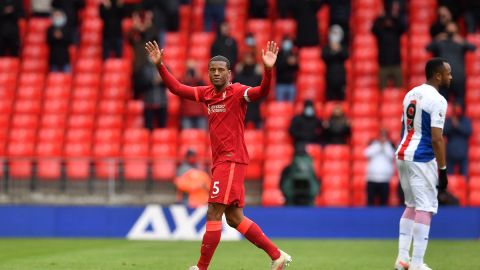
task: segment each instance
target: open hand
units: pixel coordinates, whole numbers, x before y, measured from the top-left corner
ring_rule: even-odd
[[[156,65],[160,65],[162,63],[163,53],[163,49],[160,49],[156,41],[152,41],[154,42],[148,42],[145,44],[145,48],[151,61]]]
[[[266,50],[264,49],[262,49],[262,58],[264,65],[267,69],[271,69],[275,64],[279,50],[278,46],[277,46],[276,42],[272,41],[268,41],[270,42],[267,42],[267,46]]]

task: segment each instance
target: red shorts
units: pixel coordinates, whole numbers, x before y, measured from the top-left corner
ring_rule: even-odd
[[[238,207],[244,207],[245,204],[244,199],[244,179],[246,174],[247,164],[236,163],[232,162],[223,162],[212,167],[212,179],[209,194],[209,203],[218,203],[226,205],[234,205]]]

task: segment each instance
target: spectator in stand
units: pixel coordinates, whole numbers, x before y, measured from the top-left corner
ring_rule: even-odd
[[[155,28],[157,32],[157,36],[156,38],[159,42],[159,46],[163,46],[164,42],[165,32],[167,31],[171,31],[173,32],[178,31],[179,25],[179,6],[180,4],[178,0],[161,0],[163,1],[155,0],[144,0],[142,3],[142,7],[146,10],[153,11],[153,23]]]
[[[329,37],[329,44],[325,46],[322,52],[322,58],[326,65],[326,84],[327,88],[326,93],[326,98],[328,101],[335,100],[344,100],[345,98],[346,75],[345,62],[349,57],[347,48],[341,44],[344,34],[341,26],[337,25],[330,26]]]
[[[351,4],[351,0],[324,0],[324,3],[328,4],[330,8],[329,13],[329,26],[338,25],[342,28],[344,33],[344,37],[342,41],[342,45],[347,48],[350,40],[350,20]]]
[[[257,48],[256,47],[256,40],[254,35],[252,34],[254,33],[248,33],[245,35],[244,44],[245,49],[244,54],[249,53],[256,55]]]
[[[367,189],[368,205],[371,206],[375,205],[377,197],[381,206],[385,206],[388,205],[389,199],[389,183],[394,173],[394,155],[395,151],[391,142],[388,137],[388,133],[385,129],[381,129],[378,138],[373,140],[365,150],[365,155],[368,159],[367,172]]]
[[[228,22],[223,22],[218,26],[216,38],[212,45],[211,50],[211,56],[220,55],[224,56],[230,60],[232,66],[234,67],[237,62],[238,48],[235,39],[230,36],[230,28]]]
[[[148,63],[148,59],[145,53],[145,43],[154,39],[157,38],[157,33],[155,28],[153,24],[153,13],[150,11],[144,10],[133,12],[132,19],[133,23],[131,28],[128,34],[128,40],[133,48],[134,55],[133,64],[133,74],[134,94],[134,98],[139,98],[142,92],[141,81],[143,76],[142,73],[142,67]]]
[[[225,15],[225,10],[226,0],[206,0],[205,2],[204,17],[204,32],[208,32],[212,31],[213,27],[217,27],[221,24],[220,23],[224,21]]]
[[[256,61],[255,56],[252,52],[248,52],[244,54],[243,61],[236,66],[236,73],[234,77],[234,81],[246,85],[259,85],[262,80],[262,67]],[[258,102],[248,102],[247,106],[247,110],[245,118],[245,122],[248,127],[254,127],[260,129],[262,124],[260,110],[260,106],[263,101]]]
[[[19,32],[18,21],[23,15],[23,9],[21,0],[2,0],[0,3],[0,56],[12,56],[16,57],[19,56],[19,49],[20,45]]]
[[[297,50],[294,48],[292,39],[288,37],[284,37],[282,43],[278,56],[277,61],[277,66],[276,70],[277,74],[276,87],[276,97],[277,101],[287,101],[294,102],[295,100],[296,90],[295,86],[296,74],[299,68],[298,63],[298,59]]]
[[[320,186],[320,182],[317,178],[314,171],[312,158],[308,154],[303,146],[302,148],[298,148],[295,150],[295,154],[291,164],[284,168],[281,174],[280,187],[285,199],[285,205],[300,205],[305,206],[307,205],[312,206],[315,202],[315,198],[319,192]]]
[[[347,144],[351,134],[351,130],[349,122],[345,116],[342,108],[339,104],[333,108],[332,114],[329,120],[323,122],[324,136],[324,140],[326,144]]]
[[[468,167],[468,153],[469,139],[472,133],[472,128],[471,121],[468,117],[464,115],[464,110],[462,104],[455,104],[452,116],[445,122],[444,133],[447,139],[447,144],[446,148],[447,156],[447,167],[449,175],[457,172],[456,167],[459,166],[459,173],[467,177]]]
[[[120,58],[123,54],[123,43],[122,24],[123,12],[124,14],[123,0],[102,0],[100,7],[100,16],[104,22],[103,31],[103,58],[106,59],[109,57],[112,50],[115,54],[115,57]]]
[[[179,196],[177,196],[177,201],[182,202],[193,208],[207,205],[210,185],[210,176],[203,170],[200,167],[197,154],[194,150],[189,149],[186,154],[185,159],[177,169],[177,176],[175,180],[175,184],[178,190]]]
[[[145,127],[152,131],[155,128],[163,128],[166,126],[167,116],[167,103],[166,88],[159,74],[156,66],[149,61],[142,67],[141,74],[142,78],[140,82],[141,84],[144,102],[144,111]]]
[[[465,61],[464,57],[466,52],[475,50],[476,46],[466,41],[458,32],[458,26],[454,23],[449,23],[446,29],[447,33],[447,37],[446,39],[434,41],[427,46],[427,50],[431,52],[435,56],[445,58],[449,62],[451,67],[453,80],[450,87],[455,98],[456,103],[464,104],[465,86]],[[448,100],[446,89],[441,89],[440,93]]]
[[[450,23],[452,22],[452,15],[450,11],[447,7],[443,6],[439,6],[437,12],[437,20],[430,28],[430,34],[433,40],[440,40],[445,39],[447,35],[446,32],[446,26]]]
[[[290,124],[289,131],[290,136],[292,137],[295,149],[300,149],[307,144],[318,144],[321,142],[322,130],[322,120],[316,117],[314,105],[311,100],[306,100],[304,103],[304,108],[301,114],[294,116]]]
[[[476,0],[466,0],[466,4],[465,2],[466,7],[464,17],[467,32],[470,33],[475,33],[477,29],[480,24],[480,1]]]
[[[461,1],[457,0],[437,0],[437,6],[444,6],[448,8],[448,9],[451,13],[452,17],[452,21],[457,21],[462,15],[463,17],[463,10],[465,6],[464,4],[466,0]]]
[[[385,10],[384,14],[376,18],[372,30],[377,39],[378,51],[378,60],[380,68],[379,73],[379,85],[382,90],[387,86],[389,79],[392,79],[394,87],[402,87],[403,83],[403,78],[401,66],[401,60],[400,43],[401,35],[405,32],[406,28],[399,16],[400,14],[400,5],[397,1],[393,1],[389,10]]]
[[[292,6],[292,2],[289,0],[277,0],[277,4],[278,14],[281,19],[282,17],[282,19],[291,17]]]
[[[37,17],[49,17],[51,13],[52,9],[52,0],[33,0],[35,1],[31,1],[31,4],[32,16]]]
[[[70,72],[71,68],[70,64],[69,47],[72,43],[72,36],[67,25],[67,18],[65,14],[62,10],[57,10],[52,11],[52,25],[48,28],[47,33],[47,40],[49,47],[50,51],[49,60],[50,71]]]
[[[296,23],[297,35],[296,44],[298,47],[319,46],[319,32],[318,27],[317,12],[320,8],[321,2],[320,0],[311,0],[309,1],[296,1],[293,3],[291,3],[291,7]]]
[[[194,128],[207,130],[207,121],[205,113],[205,106],[201,103],[182,98],[181,101],[181,125],[182,129]],[[205,84],[199,75],[196,69],[195,63],[191,61],[187,61],[187,70],[183,82],[184,84],[192,86],[200,86]]]
[[[254,0],[249,2],[249,18],[264,19],[266,19],[268,15],[269,8],[268,1],[266,0]]]
[[[76,43],[80,40],[79,35],[79,27],[80,23],[78,19],[78,12],[85,7],[85,0],[53,0],[52,5],[53,8],[62,10],[65,14],[67,18],[67,27],[70,32],[72,36],[72,40]]]

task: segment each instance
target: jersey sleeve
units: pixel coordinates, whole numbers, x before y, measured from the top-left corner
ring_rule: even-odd
[[[249,87],[243,92],[243,96],[246,102],[252,102],[257,101],[264,97],[268,95],[270,88],[271,79],[272,75],[272,70],[265,70],[262,78],[261,85],[256,87]]]
[[[164,64],[158,65],[158,69],[163,81],[168,89],[174,94],[183,98],[185,98],[193,101],[202,102],[204,101],[204,93],[205,87],[197,86],[199,87],[191,87],[180,83],[168,70]]]
[[[446,100],[442,99],[435,99],[430,105],[430,109],[431,127],[434,127],[443,129],[444,127],[446,114],[447,110],[447,105],[448,107]]]

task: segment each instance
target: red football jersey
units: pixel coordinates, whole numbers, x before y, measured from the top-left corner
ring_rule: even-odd
[[[263,77],[261,85],[256,87],[250,87],[237,83],[229,85],[218,93],[213,85],[205,86],[191,87],[181,84],[171,75],[163,64],[159,66],[160,74],[168,89],[173,93],[182,97],[199,102],[203,102],[207,106],[209,129],[211,142],[213,166],[221,162],[228,161],[239,163],[248,164],[249,159],[244,137],[244,121],[247,108],[247,102],[256,101],[267,95],[270,87],[271,74],[271,70],[266,70]]]

